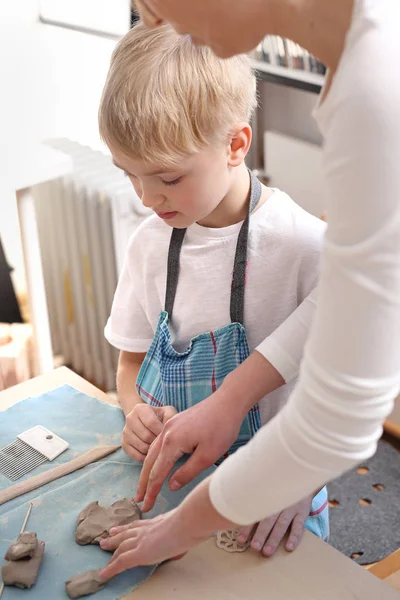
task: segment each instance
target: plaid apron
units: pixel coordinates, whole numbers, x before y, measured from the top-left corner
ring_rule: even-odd
[[[243,324],[245,283],[247,260],[247,245],[250,215],[258,204],[261,197],[262,188],[258,179],[250,172],[251,188],[248,215],[243,223],[239,233],[236,249],[231,289],[230,308],[231,323],[215,331],[202,333],[193,338],[185,352],[177,352],[172,345],[168,324],[171,319],[178,281],[180,252],[187,229],[173,229],[169,248],[165,308],[160,315],[155,335],[138,375],[136,386],[139,394],[144,401],[154,406],[172,405],[180,412],[202,401],[216,391],[227,376],[249,356],[249,348],[245,328]],[[259,408],[256,404],[249,412],[243,422],[237,439],[227,453],[229,454],[248,442],[261,426]]]

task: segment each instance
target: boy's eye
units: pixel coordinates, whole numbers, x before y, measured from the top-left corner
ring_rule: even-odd
[[[163,183],[168,186],[171,185],[177,185],[182,180],[182,176],[175,179],[176,180],[168,181],[164,181],[163,179]]]

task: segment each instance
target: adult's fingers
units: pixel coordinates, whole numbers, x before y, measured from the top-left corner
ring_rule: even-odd
[[[165,480],[166,480],[177,460],[179,460],[184,454],[184,452],[178,448],[176,449],[168,444],[168,436],[165,436],[159,453],[150,472],[146,493],[144,499],[142,510],[146,512],[152,509]]]
[[[261,521],[258,525],[253,535],[251,543],[251,547],[255,550],[260,551],[263,547],[267,540],[276,522],[277,522],[278,514],[275,514]]]
[[[135,499],[136,502],[140,502],[144,500],[144,499],[149,482],[150,473],[152,469],[160,451],[162,446],[162,436],[157,437],[150,447],[147,455],[144,462],[139,479],[138,486]]]
[[[135,537],[135,528],[131,527],[130,528],[120,532],[102,540],[101,540],[100,544],[101,548],[109,551],[113,551],[117,549],[120,545],[123,542],[134,537]]]
[[[129,568],[131,568],[138,565],[136,548],[126,551],[115,558],[113,557],[109,563],[105,567],[101,572],[101,576],[105,581],[112,578]]]
[[[244,526],[240,527],[236,535],[236,537],[237,541],[241,544],[245,544],[247,541],[254,526],[252,525],[248,525],[250,526]]]
[[[277,549],[280,543],[288,530],[291,523],[294,517],[294,514],[288,510],[286,510],[281,513],[276,521],[272,530],[263,548],[263,554],[266,556],[271,556]]]
[[[192,481],[195,477],[206,469],[213,465],[219,456],[214,457],[209,454],[202,445],[199,445],[185,463],[171,475],[169,482],[169,488],[173,491],[177,491]]]
[[[291,528],[290,534],[285,547],[287,551],[291,552],[295,550],[299,544],[302,538],[304,531],[304,526],[306,518],[304,515],[298,514],[294,519],[292,523]]]
[[[184,451],[177,447],[175,447],[168,432],[161,437],[161,447],[149,473],[147,488],[142,509],[145,513],[152,508],[164,482],[167,478],[175,463],[184,455]]]
[[[139,543],[139,539],[137,533],[132,529],[128,538],[124,539],[118,546],[115,551],[112,557],[111,562],[117,560],[119,556],[123,555],[125,553],[137,548]]]
[[[109,536],[114,536],[119,534],[125,531],[140,527],[141,526],[145,523],[146,523],[146,520],[140,520],[139,519],[135,521],[134,522],[119,526],[112,527],[109,531]]]

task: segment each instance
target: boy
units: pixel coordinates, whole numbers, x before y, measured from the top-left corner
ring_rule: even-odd
[[[127,419],[123,437],[123,449],[133,458],[143,462],[150,445],[168,419],[209,397],[221,384],[226,376],[255,350],[263,354],[263,344],[310,294],[316,284],[319,255],[325,225],[298,207],[285,193],[262,186],[248,171],[244,163],[252,138],[249,122],[256,105],[256,83],[247,57],[241,56],[224,61],[215,57],[207,48],[194,47],[189,39],[177,35],[168,25],[151,32],[138,23],[121,41],[113,56],[100,107],[100,131],[113,156],[115,164],[126,172],[144,205],[155,211],[132,235],[105,334],[108,340],[121,351],[117,377],[118,394]],[[295,548],[304,526],[323,538],[328,536],[327,500],[325,488],[313,499],[309,498],[258,525],[254,533],[243,527],[241,537],[250,538],[253,547],[270,556],[287,529],[291,531],[286,549]],[[247,414],[231,451],[248,441],[284,405],[293,386],[293,382],[269,394]],[[307,328],[299,318],[299,328],[290,339],[299,363]],[[276,353],[274,366],[284,364],[282,348]],[[284,366],[280,371],[280,386],[285,382]]]

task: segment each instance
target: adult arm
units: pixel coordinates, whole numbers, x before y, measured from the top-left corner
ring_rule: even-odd
[[[248,445],[222,464],[210,481],[210,495],[213,505],[224,517],[241,524],[252,523],[289,505],[374,453],[384,419],[390,412],[399,387],[400,369],[400,179],[398,172],[400,149],[400,81],[394,76],[400,56],[397,32],[393,31],[395,3],[390,3],[394,10],[384,16],[376,11],[350,32],[341,69],[333,82],[333,86],[318,115],[325,137],[324,161],[329,193],[328,222],[316,311],[297,386],[288,403],[275,419],[263,428]],[[380,65],[384,56],[390,57],[383,70]]]
[[[236,439],[242,422],[250,408],[265,396],[297,376],[300,362],[314,313],[316,293],[315,289],[277,330],[270,335],[245,362],[227,376],[220,388],[211,396],[197,405],[177,415],[167,422],[158,438],[151,447],[145,460],[136,497],[139,502],[145,498],[144,510],[150,510],[165,480],[168,476],[174,463],[184,454],[192,454],[188,461],[171,476],[170,487],[176,490],[187,484],[201,472],[216,462],[228,449]]]

